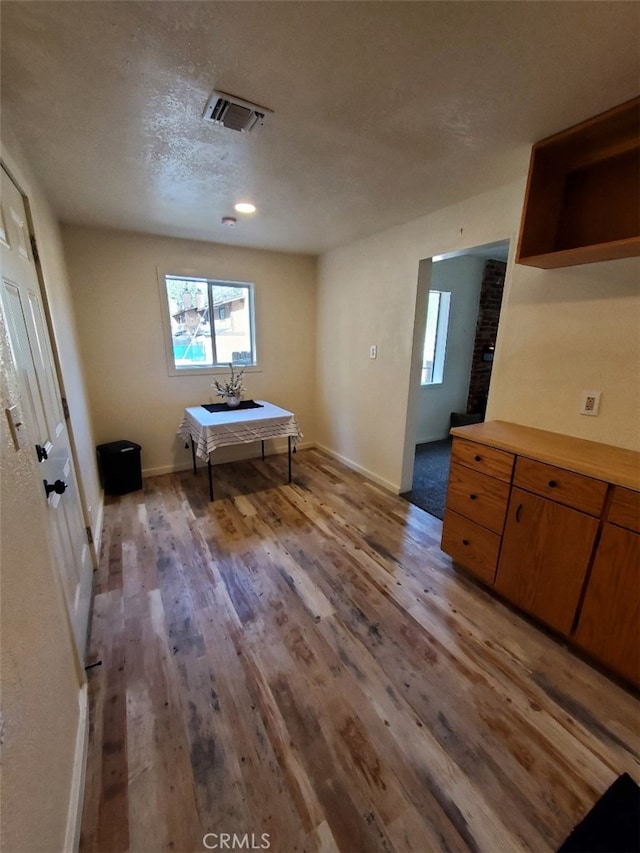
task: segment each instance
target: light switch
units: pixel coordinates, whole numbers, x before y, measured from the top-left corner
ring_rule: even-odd
[[[370,359],[376,359],[377,357],[377,345],[371,345],[370,348],[369,355]]]
[[[20,430],[24,426],[21,413],[17,405],[14,405],[9,407],[5,408],[7,418],[13,442],[16,450],[20,450],[21,438]]]

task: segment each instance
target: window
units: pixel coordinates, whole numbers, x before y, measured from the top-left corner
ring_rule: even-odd
[[[211,280],[172,275],[167,275],[162,278],[165,300],[165,327],[167,334],[167,350],[170,372],[174,375],[188,371],[212,369],[230,364],[248,366],[256,364],[255,350],[253,285],[248,283]]]
[[[443,378],[451,293],[429,290],[424,347],[422,367],[421,384],[426,385],[442,384]]]

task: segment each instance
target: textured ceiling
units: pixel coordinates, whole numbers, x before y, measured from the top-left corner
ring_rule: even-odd
[[[2,115],[22,145],[62,221],[267,248],[315,253],[419,216],[524,174],[531,143],[634,96],[640,88],[640,4],[623,2],[245,2],[6,2],[1,2]],[[202,121],[202,111],[214,87],[273,109],[264,126],[252,134],[240,134]],[[220,224],[237,200],[252,199],[259,211],[230,230]]]

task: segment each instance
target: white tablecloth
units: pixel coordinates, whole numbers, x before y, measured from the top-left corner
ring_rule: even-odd
[[[290,437],[294,445],[303,437],[293,413],[265,401],[254,401],[260,404],[261,408],[238,409],[210,412],[202,406],[189,407],[184,410],[184,414],[177,433],[186,441],[191,439],[195,446],[196,455],[201,458],[207,460],[211,452],[219,447],[281,437]]]

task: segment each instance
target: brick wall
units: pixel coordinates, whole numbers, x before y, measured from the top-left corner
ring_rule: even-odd
[[[484,417],[491,374],[492,362],[482,360],[485,349],[495,344],[500,313],[506,268],[506,262],[495,260],[488,260],[485,264],[482,280],[473,357],[467,405],[467,413],[481,413]]]

